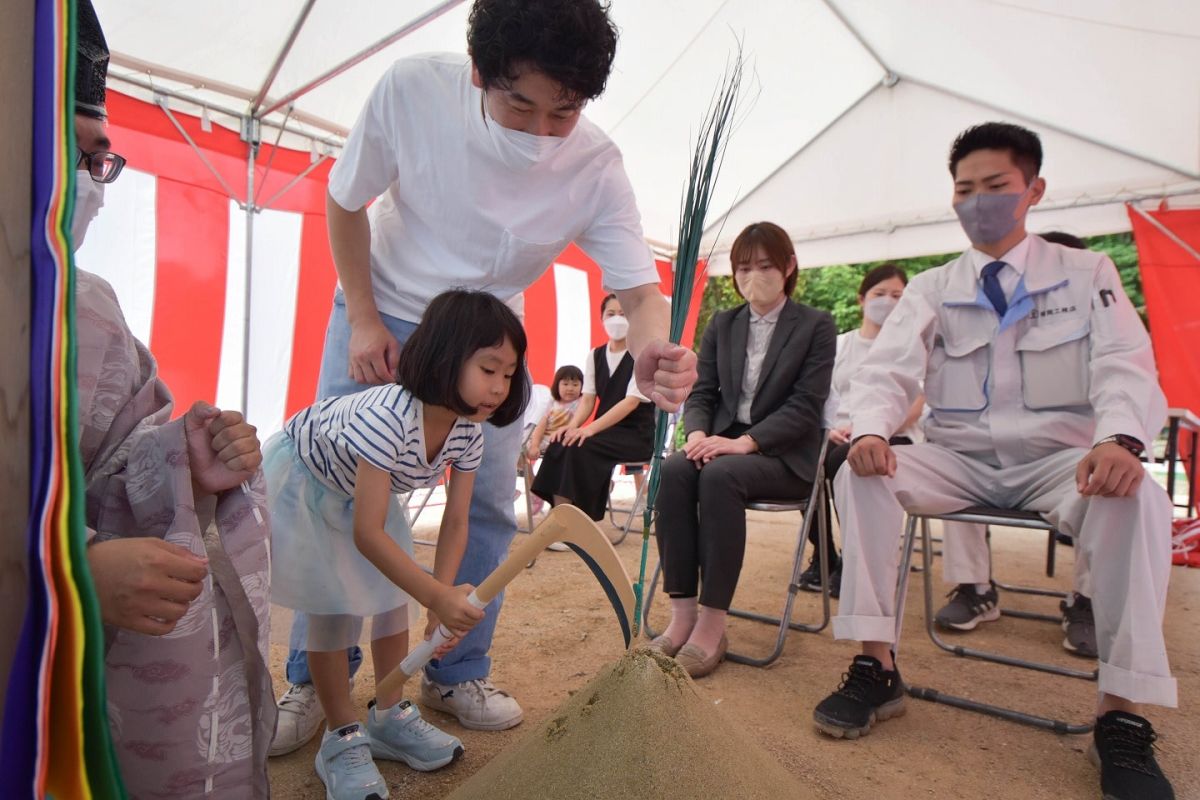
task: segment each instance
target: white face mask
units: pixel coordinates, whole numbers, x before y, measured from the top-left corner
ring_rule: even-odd
[[[485,94],[483,101],[485,112],[485,124],[496,153],[504,163],[512,169],[525,170],[552,157],[566,141],[566,137],[539,136],[520,131],[508,129],[497,122],[491,114]]]
[[[618,315],[604,318],[603,325],[606,332],[610,339],[616,341],[625,339],[627,335],[629,326],[627,318],[623,316]]]
[[[754,269],[736,273],[737,285],[743,297],[748,301],[762,305],[766,305],[777,301],[783,293],[785,284],[785,277],[778,269]]]
[[[876,324],[882,326],[887,318],[891,313],[898,303],[898,299],[889,295],[872,297],[864,303],[863,310],[864,317]]]
[[[77,170],[76,189],[76,198],[71,225],[72,238],[74,249],[78,250],[84,240],[89,224],[98,214],[104,203],[104,184],[96,183],[88,170]]]

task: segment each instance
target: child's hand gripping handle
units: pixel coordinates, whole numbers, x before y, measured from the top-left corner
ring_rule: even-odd
[[[398,669],[394,670],[381,681],[377,687],[377,696],[388,696],[399,692],[405,682],[430,661],[438,648],[454,637],[444,625],[439,625],[430,639],[421,641],[402,661]],[[477,590],[468,595],[467,601],[473,606],[481,610],[485,608],[490,599],[485,600],[480,598]]]

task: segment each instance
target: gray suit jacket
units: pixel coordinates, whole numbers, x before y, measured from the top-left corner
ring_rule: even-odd
[[[767,349],[751,411],[751,425],[747,433],[754,438],[763,454],[782,459],[790,471],[811,482],[821,442],[824,404],[829,393],[836,348],[837,329],[830,314],[787,299],[781,312]],[[744,376],[750,316],[748,304],[715,315],[704,332],[698,362],[698,379],[686,403],[684,421],[686,433],[697,431],[720,435],[734,426]]]

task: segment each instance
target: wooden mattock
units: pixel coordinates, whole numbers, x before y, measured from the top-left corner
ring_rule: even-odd
[[[4,24],[0,26],[0,84],[6,99],[4,113],[0,115],[0,188],[0,247],[0,385],[0,581],[0,679],[0,719],[3,715],[5,696],[13,655],[26,607],[27,577],[25,526],[28,514],[29,472],[29,395],[30,215],[34,3],[5,3]]]

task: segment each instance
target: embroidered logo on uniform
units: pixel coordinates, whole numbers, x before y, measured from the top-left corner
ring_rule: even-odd
[[[1062,314],[1073,313],[1078,309],[1075,305],[1062,307],[1043,309],[1042,310],[1034,309],[1030,315],[1030,319],[1035,319]]]

